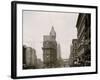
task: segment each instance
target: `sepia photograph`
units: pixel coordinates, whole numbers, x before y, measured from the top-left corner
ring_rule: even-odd
[[[74,67],[91,66],[91,35],[90,31],[91,27],[91,14],[83,13],[57,12],[36,11],[31,11],[23,10],[23,59],[23,69],[38,69],[43,68],[41,69],[50,68],[55,68],[70,67]]]
[[[21,2],[13,1],[12,4],[12,61],[12,68],[11,72],[12,76],[14,79],[19,78],[29,78],[42,77],[61,76],[76,75],[93,74],[97,74],[97,8],[96,6],[80,5],[75,5],[59,4],[45,3],[25,2]]]

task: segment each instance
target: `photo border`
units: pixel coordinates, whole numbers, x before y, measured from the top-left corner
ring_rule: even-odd
[[[98,44],[97,46],[98,42],[98,31],[97,33],[98,29],[98,25],[97,27],[98,21],[98,7],[96,6],[80,5],[76,5],[68,4],[64,4],[50,3],[35,2],[31,2],[17,1],[12,1],[11,4],[11,78],[15,79],[26,78],[31,78],[46,77],[61,76],[75,75],[79,75],[92,74],[97,74],[98,72],[98,51],[97,53],[98,49]],[[92,8],[96,9],[96,32],[95,30],[96,34],[95,38],[96,40],[96,69],[95,70],[97,71],[93,72],[89,72],[75,73],[62,74],[58,74],[44,75],[30,76],[17,76],[17,4],[26,4],[31,5],[29,4],[34,5],[43,5],[47,6],[45,5],[49,6],[53,6],[68,7],[75,7],[80,8],[78,7],[83,8]]]

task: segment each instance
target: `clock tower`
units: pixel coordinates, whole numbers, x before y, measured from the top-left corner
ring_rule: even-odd
[[[46,68],[50,68],[57,67],[57,46],[56,37],[56,33],[54,29],[54,27],[52,27],[50,33],[50,35],[44,35],[43,40],[43,49],[42,47],[43,51],[43,57],[44,67]]]
[[[53,26],[52,27],[50,32],[50,36],[54,39],[56,39],[56,33]]]

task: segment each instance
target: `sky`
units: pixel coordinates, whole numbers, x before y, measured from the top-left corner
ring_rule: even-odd
[[[69,58],[70,52],[70,47],[72,43],[72,39],[76,39],[77,37],[77,33],[76,24],[78,16],[78,13],[60,12],[54,12],[38,11],[32,11],[24,10],[23,13],[23,45],[26,45],[27,47],[31,47],[35,49],[36,51],[37,58],[41,58],[39,59],[43,60],[43,49],[42,51],[43,43],[43,36],[45,35],[49,35],[50,31],[52,27],[53,26],[56,32],[56,40],[58,44],[59,42],[61,49],[61,56],[64,60],[65,59]]]

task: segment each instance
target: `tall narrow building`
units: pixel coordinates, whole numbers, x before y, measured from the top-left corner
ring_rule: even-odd
[[[61,49],[60,44],[57,44],[57,61],[58,67],[61,67],[62,66],[62,62],[61,53]]]
[[[43,49],[42,47],[43,51],[43,57],[44,67],[46,68],[50,68],[57,67],[57,46],[56,37],[56,33],[54,29],[54,28],[53,26],[50,32],[50,35],[44,35],[43,40],[44,40],[43,43]]]
[[[57,59],[60,60],[61,58],[61,49],[60,44],[57,44]]]

